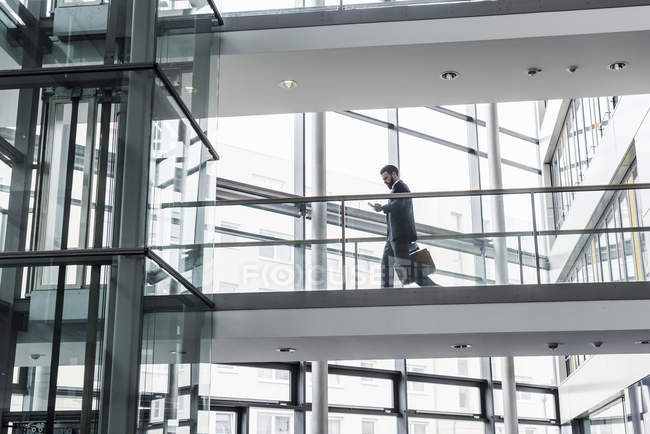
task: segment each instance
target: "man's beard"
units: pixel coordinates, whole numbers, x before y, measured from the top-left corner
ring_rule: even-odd
[[[395,180],[391,179],[391,180],[387,185],[388,188],[391,189],[392,189],[395,183]]]

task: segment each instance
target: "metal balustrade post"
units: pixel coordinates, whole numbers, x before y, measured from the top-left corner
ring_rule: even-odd
[[[355,250],[354,254],[355,262],[355,289],[359,289],[359,269],[358,264],[359,266],[358,259],[358,242],[354,242]]]
[[[523,260],[522,247],[521,236],[517,236],[518,248],[518,258],[520,277],[520,284],[524,284]]]
[[[536,214],[535,199],[534,192],[530,192],[531,202],[532,221],[533,227],[533,234],[535,254],[536,273],[537,279],[537,284],[541,284],[541,277],[539,255],[539,249],[538,236]]]
[[[346,222],[345,201],[341,201],[340,213],[341,223],[341,243],[342,247],[341,251],[342,261],[341,267],[342,277],[342,289],[345,290],[347,285],[346,284]]]

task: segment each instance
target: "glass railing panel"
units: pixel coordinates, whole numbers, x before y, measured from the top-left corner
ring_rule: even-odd
[[[217,214],[224,217],[216,230],[221,234],[215,245],[217,256],[232,264],[233,253],[237,258],[235,267],[227,267],[215,281],[216,292],[286,291],[325,288],[329,290],[372,289],[381,287],[506,285],[511,284],[540,284],[571,281],[549,258],[552,251],[555,261],[564,260],[556,249],[566,244],[567,255],[586,246],[584,237],[593,236],[594,252],[616,259],[618,274],[605,280],[645,280],[647,265],[644,227],[638,226],[641,218],[634,219],[628,187],[620,186],[622,192],[617,204],[628,207],[628,211],[619,211],[619,225],[614,227],[560,231],[543,227],[549,191],[504,190],[500,192],[479,192],[412,193],[413,198],[388,195],[365,195],[363,200],[347,196],[331,196],[317,200],[310,198],[285,198],[220,200],[216,202]],[[407,235],[411,241],[388,240],[389,227],[382,206],[389,208],[402,204],[409,209],[408,200],[415,211],[415,229],[417,240],[413,242],[414,234]],[[327,226],[325,232],[317,236],[312,229],[316,203],[327,204]],[[472,216],[491,216],[490,208],[500,201],[504,207],[505,229],[494,232],[491,219]],[[429,268],[414,265],[408,255],[418,249],[428,251],[436,267],[435,272]],[[319,286],[315,281],[320,270],[327,274],[327,287]],[[409,253],[395,253],[401,244]],[[318,257],[317,252],[325,249],[327,255]],[[497,259],[505,254],[505,266]],[[602,281],[588,275],[587,281]],[[584,259],[592,269],[593,260]],[[597,243],[607,243],[606,248],[598,247]],[[578,259],[589,256],[585,250]],[[374,202],[380,203],[375,212]],[[401,271],[407,278],[400,278]]]
[[[342,0],[343,5],[361,5],[388,6],[392,5],[415,4],[433,4],[456,3],[482,2],[489,1],[496,1],[494,0],[382,0]]]
[[[199,1],[181,0],[158,0],[158,18],[167,17],[180,16],[213,14],[214,12],[208,0]]]
[[[162,81],[157,79],[154,94],[151,137],[149,211],[148,220],[149,231],[148,244],[151,249],[198,289],[212,288],[215,230],[213,226],[215,219],[215,211],[212,205],[216,194],[216,154],[199,126],[187,115]]]
[[[207,135],[209,119],[216,122],[219,91],[219,57],[221,33],[213,31],[218,27],[217,15],[211,5],[213,0],[190,1],[184,0],[158,0],[158,11],[156,25],[156,61],[161,71],[192,114],[200,122]]]
[[[216,3],[221,13],[228,14],[269,13],[275,13],[296,11],[317,8],[321,8],[336,9],[339,5],[339,0],[216,0]]]
[[[225,15],[287,13],[312,10],[316,8],[328,10],[335,10],[341,8],[347,9],[361,7],[384,7],[404,5],[408,5],[456,3],[461,3],[481,1],[496,1],[494,0],[381,0],[216,0],[216,3],[221,13]]]

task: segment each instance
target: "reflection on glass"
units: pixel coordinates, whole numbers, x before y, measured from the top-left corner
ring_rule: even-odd
[[[535,425],[519,424],[519,434],[560,434],[560,429],[556,426]],[[496,430],[496,434],[504,434],[504,423],[495,423]]]
[[[555,419],[557,416],[555,412],[555,405],[554,396],[549,393],[540,393],[517,391],[517,410],[519,418],[550,419]],[[494,390],[494,394],[495,414],[499,415],[503,415],[503,399],[501,390]]]
[[[214,200],[216,192],[215,159],[202,139],[159,81],[156,98],[160,104],[156,104],[153,115],[150,172],[152,191],[150,197],[149,232],[149,245],[168,263],[199,289],[212,287],[214,229],[212,225],[214,208],[208,202]]]
[[[336,375],[330,374],[328,377],[328,398],[331,405],[379,408],[393,408],[393,382],[387,379],[373,378],[344,375]],[[312,392],[312,377],[310,372],[306,375],[307,383],[306,396],[308,402],[311,402]]]
[[[553,386],[558,385],[557,360],[555,356],[530,356],[526,357],[514,357],[515,369],[515,378],[518,383]],[[493,378],[498,381],[502,378],[502,371],[501,367],[502,359],[497,357],[492,357],[492,366]]]
[[[481,410],[480,397],[480,392],[478,388],[473,387],[427,383],[415,381],[408,381],[408,397],[409,407],[415,410],[438,412],[446,412],[476,414],[480,414]]]
[[[423,418],[419,418],[409,417],[409,434],[483,434],[485,431],[485,424],[481,422],[446,420]]]
[[[260,401],[285,402],[290,400],[290,378],[289,371],[283,370],[216,364],[212,364],[209,368],[210,382],[210,396],[225,399],[256,400]],[[202,368],[202,375],[207,374],[206,369]]]
[[[394,434],[397,429],[397,417],[339,413],[328,412],[328,434],[344,434],[349,433],[372,434]],[[306,433],[311,433],[312,416],[312,412],[306,412]]]
[[[250,411],[249,432],[257,434],[289,434],[294,432],[294,416],[293,411],[288,410],[274,409],[251,408]]]
[[[624,402],[621,398],[603,408],[589,415],[590,429],[596,434],[626,434],[625,423],[625,417]]]
[[[439,358],[437,359],[411,359],[407,360],[407,370],[410,372],[461,377],[476,378],[483,378],[484,376],[481,371],[481,358]]]

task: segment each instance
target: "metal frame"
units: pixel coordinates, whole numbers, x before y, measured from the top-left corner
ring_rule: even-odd
[[[567,187],[540,187],[524,189],[503,189],[385,194],[314,196],[310,197],[298,196],[284,196],[276,191],[274,196],[270,190],[263,192],[263,198],[226,199],[213,201],[174,202],[161,204],[161,208],[206,207],[211,206],[250,206],[304,218],[310,205],[317,202],[342,202],[339,206],[332,205],[332,210],[328,211],[330,223],[341,227],[341,237],[325,239],[297,239],[285,240],[237,231],[236,235],[255,240],[215,243],[213,247],[243,247],[284,245],[297,247],[324,244],[341,244],[342,269],[342,276],[346,276],[347,258],[352,257],[355,261],[355,272],[359,253],[348,253],[346,247],[347,243],[376,242],[386,241],[383,236],[346,238],[346,227],[362,228],[354,223],[365,212],[346,207],[344,202],[396,198],[479,197],[497,195],[530,195],[532,230],[526,231],[456,233],[449,230],[439,235],[440,229],[424,232],[422,225],[417,225],[420,232],[419,240],[426,244],[447,240],[456,243],[465,240],[476,243],[482,250],[475,253],[487,257],[485,248],[490,249],[490,238],[517,237],[519,244],[522,237],[532,237],[534,241],[534,253],[521,252],[521,248],[509,253],[509,261],[518,264],[520,268],[520,276],[523,276],[524,259],[533,260],[538,284],[542,284],[541,269],[548,269],[548,260],[540,256],[539,237],[569,235],[589,235],[601,233],[612,233],[643,232],[650,231],[650,227],[575,229],[563,230],[539,230],[535,195],[561,191],[626,191],[650,188],[650,184],[629,184]],[[378,227],[376,234],[384,232]],[[186,248],[199,247],[187,244]],[[366,219],[375,217],[369,213]],[[347,288],[345,279],[342,288]],[[243,184],[238,190],[246,189]],[[449,245],[440,247],[453,248]]]
[[[378,416],[391,416],[397,418],[397,434],[408,434],[408,421],[409,417],[429,419],[467,421],[484,423],[486,427],[493,426],[494,422],[502,422],[502,417],[495,415],[492,400],[493,389],[500,389],[501,383],[491,379],[491,358],[483,358],[481,363],[490,367],[486,374],[490,374],[489,378],[471,378],[411,372],[407,370],[407,360],[401,359],[395,360],[396,365],[395,370],[366,368],[361,367],[330,364],[328,368],[330,374],[357,377],[391,380],[393,390],[391,398],[393,404],[390,408],[329,405],[330,413],[354,414]],[[209,410],[231,412],[237,414],[237,425],[248,428],[248,419],[251,408],[292,410],[294,414],[294,434],[305,434],[305,413],[311,410],[311,404],[306,402],[305,395],[306,374],[311,371],[311,362],[274,362],[272,363],[224,363],[227,365],[266,369],[283,370],[289,372],[290,378],[288,384],[290,397],[288,401],[222,399],[217,397],[201,400],[200,409],[207,410],[206,403],[209,402]],[[480,394],[480,412],[476,414],[470,413],[454,413],[418,410],[408,408],[408,381],[458,386],[478,389]],[[520,418],[519,423],[559,427],[559,411],[558,388],[553,386],[521,384],[516,385],[518,391],[523,391],[552,394],[554,398],[555,411],[558,416],[554,419],[542,419]],[[238,433],[248,433],[247,429],[238,430]],[[493,430],[485,432],[493,434]]]
[[[568,3],[563,0],[548,0],[541,3],[535,0],[521,0],[516,2],[505,0],[473,2],[414,4],[381,4],[378,0],[378,4],[363,7],[346,6],[342,8],[334,6],[325,9],[321,8],[315,10],[303,9],[281,10],[225,14],[226,22],[219,31],[225,32],[230,31],[273,29],[313,26],[350,24],[454,18],[545,12],[554,12],[587,9],[649,5],[649,2],[641,0],[598,0],[594,1],[582,0]]]
[[[478,150],[478,145],[476,148],[459,144],[433,136],[405,127],[389,122],[383,121],[358,113],[351,111],[336,112],[336,113],[379,126],[383,127],[427,141],[435,143],[460,151],[476,155],[483,158],[488,158],[487,153]],[[463,115],[440,107],[428,107],[429,109],[464,120],[471,124],[475,123],[480,126],[485,126],[485,122],[476,119],[470,116]],[[500,161],[504,164],[534,173],[541,174],[541,170],[503,157]],[[538,140],[523,135],[504,128],[500,128],[501,133],[530,142],[533,144],[539,144]]]

